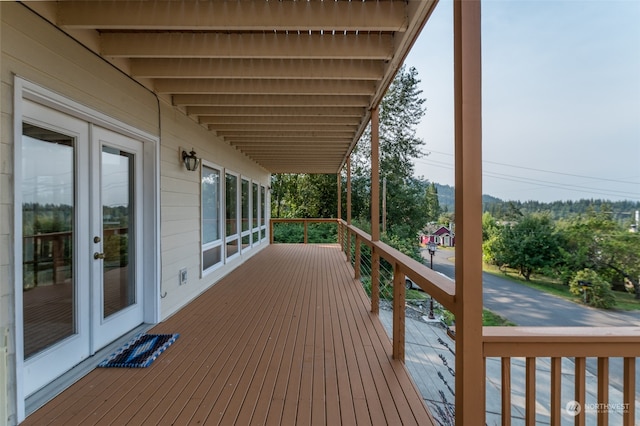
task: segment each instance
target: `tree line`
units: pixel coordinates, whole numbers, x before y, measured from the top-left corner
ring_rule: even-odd
[[[620,225],[607,208],[592,209],[585,213],[554,221],[549,214],[539,212],[522,214],[514,220],[497,220],[489,211],[483,214],[483,260],[502,269],[509,268],[515,269],[528,282],[534,273],[558,279],[576,294],[587,291],[589,304],[605,308],[613,307],[614,298],[610,290],[634,291],[636,299],[640,299],[640,233],[630,231],[628,226]]]

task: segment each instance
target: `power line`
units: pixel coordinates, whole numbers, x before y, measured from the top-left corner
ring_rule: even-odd
[[[533,171],[554,174],[565,176],[577,177],[581,178],[618,183],[629,184],[637,184],[640,182],[633,182],[622,180],[596,177],[592,176],[573,174],[535,168],[492,161],[486,160],[482,160],[483,163],[498,165],[508,167]],[[434,153],[451,157],[453,157],[453,154],[444,152],[431,150],[430,153]],[[636,178],[639,176],[633,176],[629,178]]]
[[[635,200],[640,200],[640,197],[637,192],[632,192],[616,190],[601,189],[590,187],[543,180],[526,177],[505,174],[484,170],[483,176],[491,178],[535,185],[541,188],[553,188],[606,196],[612,196],[626,197]],[[515,166],[497,162],[487,161],[482,161],[487,163],[541,172],[596,180],[599,182],[605,181],[618,183],[635,185],[637,183],[613,179],[600,178],[545,170],[526,167]],[[415,159],[414,161],[430,166],[454,170],[453,164],[434,160],[423,160]],[[454,154],[432,151],[442,155],[452,156]]]

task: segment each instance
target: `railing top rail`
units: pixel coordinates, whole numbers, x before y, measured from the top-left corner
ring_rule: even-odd
[[[565,341],[568,339],[583,341],[607,339],[640,342],[640,327],[635,326],[623,327],[568,327],[564,326],[560,327],[530,327],[521,326],[517,327],[484,327],[483,334],[485,342],[506,342],[543,341],[547,342],[554,341]]]
[[[353,225],[348,225],[342,220],[343,225],[347,226],[347,228],[361,239],[363,243],[375,250],[381,257],[392,263],[399,265],[401,271],[409,278],[426,292],[431,295],[449,310],[455,314],[457,310],[455,300],[455,282],[441,275],[385,243],[380,241],[372,241],[371,236]]]
[[[640,327],[483,327],[483,351],[485,357],[640,357]]]
[[[340,220],[336,218],[271,218],[269,219],[273,222],[280,222],[284,223],[291,222],[301,222],[299,223],[306,222],[318,223],[325,222],[337,222]]]

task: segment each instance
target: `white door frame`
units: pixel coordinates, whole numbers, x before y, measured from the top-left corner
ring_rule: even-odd
[[[159,137],[136,128],[85,106],[68,98],[27,80],[16,76],[14,80],[14,156],[13,160],[14,170],[14,224],[13,235],[14,257],[14,297],[16,361],[16,410],[19,423],[25,419],[25,393],[23,384],[24,376],[24,349],[22,283],[23,279],[22,268],[22,201],[21,192],[22,176],[21,165],[22,159],[21,150],[23,110],[23,100],[27,99],[71,116],[138,140],[143,143],[143,183],[144,189],[143,202],[146,208],[142,223],[144,236],[143,258],[136,260],[144,270],[143,297],[144,305],[143,322],[153,324],[159,322],[160,318],[160,188],[160,142]]]

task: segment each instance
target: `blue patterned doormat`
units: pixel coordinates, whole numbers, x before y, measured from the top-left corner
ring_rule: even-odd
[[[139,334],[116,351],[99,364],[98,367],[111,367],[140,368],[147,367],[168,347],[179,337],[179,334],[160,334],[156,335],[150,334]]]

